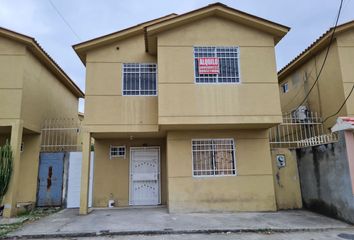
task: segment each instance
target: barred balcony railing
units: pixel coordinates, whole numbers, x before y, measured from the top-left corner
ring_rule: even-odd
[[[271,148],[298,148],[314,146],[331,143],[338,141],[338,137],[336,133],[332,133],[327,129],[325,129],[323,124],[322,119],[317,113],[313,112],[306,111],[299,114],[295,112],[296,113],[283,114],[283,123],[270,129],[269,135]]]

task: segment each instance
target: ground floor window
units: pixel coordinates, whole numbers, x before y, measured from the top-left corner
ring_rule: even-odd
[[[235,143],[233,139],[192,139],[193,167],[193,176],[209,176],[232,175],[236,175]]]
[[[126,147],[124,146],[112,146],[111,144],[110,149],[110,159],[114,158],[121,157],[125,158],[126,152]]]

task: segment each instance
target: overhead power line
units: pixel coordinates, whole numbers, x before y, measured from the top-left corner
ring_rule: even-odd
[[[298,98],[297,98],[300,93],[302,92],[302,88],[301,88],[305,83],[305,81],[302,81],[301,85],[296,93],[293,97],[284,107],[285,108],[295,102]],[[314,65],[309,72],[305,71],[306,77],[304,80],[307,80],[307,76],[310,78],[315,79],[317,74],[317,72],[316,72],[314,77],[311,76],[314,69],[315,71],[316,67],[316,61]],[[333,25],[335,25],[337,17],[337,15],[336,15],[333,20]],[[342,8],[344,9],[346,4],[349,2],[347,1],[343,3],[343,7]],[[296,110],[296,108],[294,109],[290,109],[292,110]],[[296,104],[295,105],[296,107]]]
[[[325,119],[321,122],[324,123],[329,119],[332,117],[337,115],[342,109],[345,105],[347,101],[351,95],[354,89],[354,83],[348,95],[340,107],[337,112],[325,118]]]
[[[81,40],[79,36],[74,30],[69,23],[63,16],[58,9],[51,0],[48,0],[51,5],[56,12],[63,21],[67,26],[70,30],[75,36],[80,42]]]
[[[334,36],[338,23],[342,8],[343,4],[343,0],[341,0],[337,16],[336,20],[335,25],[332,29],[333,29],[332,32],[330,40],[328,44],[328,46],[326,52],[325,57],[323,61],[322,65],[319,71],[315,81],[309,90],[305,97],[301,102],[296,109],[303,105],[304,102],[306,101],[310,94],[313,89],[317,83],[321,74],[327,59],[329,52],[331,46],[334,38]]]

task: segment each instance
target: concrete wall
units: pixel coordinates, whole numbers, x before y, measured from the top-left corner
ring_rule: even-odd
[[[298,164],[300,176],[302,195],[304,206],[311,209],[327,215],[341,219],[349,222],[354,223],[354,196],[352,191],[350,174],[346,148],[346,146],[343,133],[340,133],[339,142],[337,143],[308,148],[301,149],[297,151]]]
[[[274,176],[274,181],[277,210],[286,209],[298,209],[302,208],[302,201],[299,176],[297,163],[296,152],[295,150],[290,150],[286,148],[282,148],[278,149],[272,149],[271,152],[273,170]],[[276,159],[277,155],[285,155],[285,167],[279,167]]]
[[[166,182],[166,153],[165,140],[156,138],[154,139],[136,139],[132,140],[126,139],[95,139],[95,151],[93,196],[93,207],[106,207],[112,193],[117,206],[129,206],[129,175],[130,153],[130,147],[155,146],[160,146],[161,188],[161,203],[166,204],[167,187]],[[126,146],[126,158],[114,158],[110,160],[109,156],[110,152],[110,145],[122,146],[122,145]]]
[[[158,75],[159,79],[158,86],[159,99],[158,104],[159,124],[167,125],[180,124],[235,124],[256,123],[260,124],[277,123],[281,121],[281,115],[275,64],[274,41],[272,36],[246,26],[217,17],[210,17],[158,34]],[[240,54],[240,84],[195,84],[194,77],[194,65],[193,46],[239,46]]]
[[[273,176],[267,131],[263,130],[253,131],[182,131],[168,132],[167,141],[168,206],[170,212],[193,212],[216,211],[272,211],[276,210]],[[236,150],[236,160],[237,176],[197,177],[192,177],[192,151],[191,140],[195,138],[234,138]]]

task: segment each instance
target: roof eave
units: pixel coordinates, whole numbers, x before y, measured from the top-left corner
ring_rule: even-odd
[[[44,52],[42,48],[38,45],[37,44],[29,46],[29,48],[32,52],[35,55],[47,65],[47,66],[61,81],[76,97],[80,98],[84,98],[84,94],[82,91],[71,79],[56,63],[54,63],[50,56]],[[43,54],[38,54],[40,52]]]
[[[97,47],[106,45],[112,43],[116,41],[122,40],[138,34],[144,33],[144,28],[149,24],[161,21],[167,19],[173,18],[178,15],[174,13],[173,13],[162,17],[145,22],[125,29],[112,33],[92,39],[87,41],[76,44],[72,46],[74,50],[78,55],[83,64],[86,65],[86,55],[87,51],[97,48]]]
[[[81,90],[72,80],[48,54],[44,50],[37,42],[34,38],[2,27],[0,29],[6,37],[23,44],[41,61],[45,64],[46,67],[56,75],[60,80],[76,97],[80,98],[84,98],[84,94]]]
[[[330,28],[328,31],[323,34],[309,46],[297,56],[292,60],[278,72],[278,81],[281,82],[288,76],[293,72],[295,71],[304,64],[305,64],[307,60],[308,60],[316,54],[324,49],[327,45],[330,40],[331,35],[333,32],[333,28]],[[334,37],[335,38],[340,34],[354,27],[354,21],[351,21],[338,26],[337,26]]]
[[[182,25],[186,23],[201,19],[205,17],[214,15],[223,17],[231,20],[236,21],[242,24],[251,25],[257,29],[265,31],[274,36],[274,44],[276,45],[287,33],[290,29],[289,27],[275,23],[269,21],[234,9],[217,4],[209,6],[184,14],[178,16],[174,18],[165,20],[148,26],[146,26],[145,36],[146,40],[146,44],[148,45],[148,41],[151,37],[156,35],[162,32]],[[147,46],[147,52],[149,49]]]
[[[91,50],[96,48],[99,47],[113,43],[117,41],[123,40],[136,35],[141,34],[145,31],[141,28],[135,27],[137,28],[127,30],[123,30],[113,35],[107,36],[104,39],[98,38],[94,40],[90,40],[89,42],[80,43],[72,46],[74,50],[77,54],[84,65],[86,65],[86,53]]]

